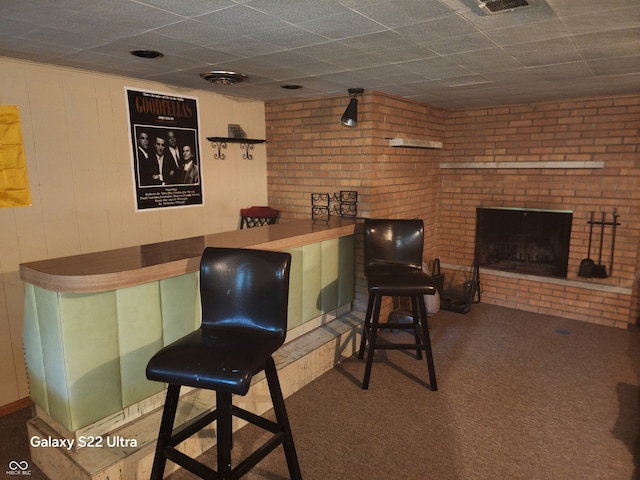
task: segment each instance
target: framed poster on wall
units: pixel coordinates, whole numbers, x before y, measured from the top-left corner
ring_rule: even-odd
[[[137,212],[151,209],[184,207],[204,204],[202,189],[197,99],[158,92],[137,90],[125,87],[129,114],[130,146]]]

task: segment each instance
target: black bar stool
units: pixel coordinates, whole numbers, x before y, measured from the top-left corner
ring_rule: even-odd
[[[422,359],[422,351],[425,352],[431,390],[437,390],[437,386],[426,310],[423,295],[435,295],[436,288],[432,278],[422,270],[422,259],[424,236],[424,225],[422,220],[364,219],[364,270],[368,285],[369,299],[358,358],[363,359],[368,342],[368,350],[362,389],[368,389],[375,349],[416,350],[417,359]],[[388,321],[384,322],[379,321],[382,300],[384,296],[397,297],[410,297],[412,309],[412,324]],[[413,329],[415,343],[406,343],[378,342],[377,333],[378,329]]]
[[[203,253],[200,266],[200,287],[202,307],[202,322],[199,329],[162,349],[152,357],[147,366],[147,379],[169,383],[151,475],[151,480],[162,480],[167,458],[202,478],[230,480],[240,478],[279,445],[283,445],[291,479],[301,479],[301,473],[275,365],[272,355],[284,342],[286,336],[290,265],[291,257],[288,253],[238,249],[214,248],[208,247]],[[274,434],[264,444],[235,467],[231,463],[232,437],[232,416],[237,416]],[[174,431],[173,426],[182,385],[216,391],[216,409],[192,420]],[[177,450],[177,445],[214,421],[217,421],[217,472]],[[246,395],[249,390],[252,376],[264,369],[276,417],[275,422],[233,405],[231,395]]]

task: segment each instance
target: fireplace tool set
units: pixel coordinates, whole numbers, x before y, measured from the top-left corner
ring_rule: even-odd
[[[581,261],[579,269],[578,276],[586,278],[606,278],[611,274],[613,269],[614,251],[615,245],[616,227],[620,225],[616,209],[615,208],[612,215],[613,221],[607,221],[605,212],[602,212],[601,220],[594,220],[595,213],[592,211],[588,222],[589,226],[588,257]],[[609,273],[606,267],[602,262],[603,245],[605,234],[605,227],[612,227],[611,239],[610,258]],[[591,250],[594,225],[600,226],[598,261],[597,265],[591,257]]]

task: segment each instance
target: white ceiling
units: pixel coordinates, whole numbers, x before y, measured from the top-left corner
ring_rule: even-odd
[[[10,57],[158,81],[172,87],[208,90],[237,97],[262,100],[342,94],[352,87],[374,90],[447,108],[460,108],[634,93],[640,92],[640,0],[529,0],[530,5],[491,15],[478,6],[478,0],[0,0],[0,56]],[[199,73],[216,69],[231,70],[247,74],[250,80],[237,85],[213,85],[200,78]],[[165,53],[160,59],[139,59],[127,53],[133,49],[154,49]],[[302,90],[284,90],[282,84],[301,84]]]

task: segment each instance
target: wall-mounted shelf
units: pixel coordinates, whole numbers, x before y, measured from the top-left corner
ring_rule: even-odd
[[[521,162],[444,162],[440,164],[440,169],[533,169],[600,169],[604,168],[604,161],[525,161]]]
[[[217,149],[217,154],[214,152],[214,158],[224,160],[226,156],[220,151],[227,148],[227,143],[235,143],[240,144],[241,148],[247,151],[242,158],[246,160],[252,160],[253,156],[249,152],[249,150],[253,150],[255,144],[265,143],[267,140],[257,139],[238,138],[226,137],[207,137],[207,140],[211,142],[212,148]]]
[[[420,149],[442,149],[443,145],[442,142],[436,141],[423,140],[413,139],[393,138],[385,137],[389,141],[389,145],[393,147],[422,148]]]

